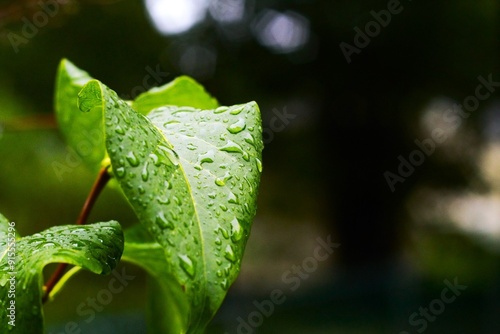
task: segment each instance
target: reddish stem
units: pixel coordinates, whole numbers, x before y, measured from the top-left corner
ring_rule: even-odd
[[[99,172],[98,176],[85,202],[76,224],[77,225],[83,225],[85,224],[92,209],[99,195],[106,185],[110,178],[110,174],[108,172],[108,166],[102,168]],[[44,294],[42,298],[42,303],[45,303],[48,299],[50,293],[53,289],[57,283],[63,276],[68,264],[64,263],[61,263],[47,282],[44,287]]]
[[[97,198],[107,183],[110,179],[110,175],[108,171],[109,166],[107,166],[102,168],[99,172],[98,176],[89,194],[83,207],[78,220],[76,224],[79,225],[84,225],[90,213]]]

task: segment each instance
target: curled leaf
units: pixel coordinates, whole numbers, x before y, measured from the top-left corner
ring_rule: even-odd
[[[39,233],[17,239],[12,236],[16,233],[8,231],[9,222],[0,214],[0,333],[28,333],[32,334],[43,333],[43,311],[42,306],[43,268],[50,263],[67,263],[81,267],[97,274],[108,274],[113,270],[121,258],[124,241],[120,225],[114,221],[83,226],[71,225],[55,226]]]

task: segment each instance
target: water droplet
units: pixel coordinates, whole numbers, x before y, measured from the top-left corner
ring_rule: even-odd
[[[195,168],[198,170],[199,170],[203,169],[201,165],[205,163],[210,163],[214,162],[215,156],[215,154],[213,150],[209,150],[211,151],[207,151],[206,153],[199,156],[198,161],[194,167]]]
[[[170,199],[167,197],[165,198],[157,197],[157,201],[161,204],[168,204],[170,203]]]
[[[72,244],[72,247],[77,248],[83,247],[83,245],[77,242],[76,242]]]
[[[220,246],[222,243],[221,239],[220,238],[216,238],[215,240],[215,244]]]
[[[160,146],[159,144],[158,149],[162,151],[158,151],[160,154],[162,156],[169,160],[169,165],[172,164],[177,167],[178,165],[179,167],[179,158],[177,153],[171,148],[161,145]]]
[[[189,256],[185,255],[178,255],[180,262],[181,268],[192,278],[193,278],[195,273],[195,269],[194,264],[192,260]]]
[[[139,161],[135,155],[134,152],[129,152],[129,153],[126,157],[127,160],[132,167],[137,167],[139,165]]]
[[[215,199],[216,197],[216,193],[214,192],[212,192],[208,194],[208,197],[212,199]]]
[[[169,121],[163,124],[164,127],[169,127],[167,126],[174,125],[180,123],[178,120],[172,120],[170,121]]]
[[[240,118],[238,121],[228,126],[227,130],[231,133],[234,134],[236,134],[244,130],[246,126],[245,122],[243,118]]]
[[[222,106],[217,108],[213,111],[214,114],[218,114],[226,112],[229,108],[226,106]]]
[[[125,133],[125,131],[121,126],[117,125],[115,129],[115,132],[121,135],[124,135]]]
[[[243,107],[238,105],[239,106],[235,106],[231,107],[230,114],[233,115],[238,115],[243,109]]]
[[[126,173],[125,174],[125,169],[124,167],[120,167],[115,170],[115,172],[116,176],[120,178],[123,178],[124,177]]]
[[[77,228],[73,230],[70,232],[73,234],[81,234],[85,233],[86,230],[83,228]]]
[[[235,204],[239,204],[238,198],[237,197],[234,193],[230,192],[228,196],[228,203]]]
[[[224,176],[220,178],[216,178],[215,183],[216,185],[220,186],[224,186],[228,180],[232,178],[232,175],[229,174],[229,172],[226,172]]]
[[[168,228],[172,230],[175,228],[172,222],[168,221],[165,216],[162,210],[156,217],[156,224],[160,226],[160,228],[165,229],[163,228]]]
[[[144,194],[145,192],[145,190],[143,186],[141,184],[139,187],[138,185],[138,190],[140,194]]]
[[[179,218],[177,214],[172,210],[168,211],[170,212],[170,215],[173,220],[178,220]]]
[[[226,145],[220,148],[221,151],[224,151],[234,153],[243,153],[243,150],[241,146],[234,142],[230,140],[229,140]]]
[[[225,258],[232,262],[236,262],[236,256],[233,249],[231,245],[227,245],[226,249],[225,250],[225,255],[224,253]]]
[[[141,176],[141,177],[144,182],[148,181],[149,176],[148,167],[149,163],[147,162],[146,162],[142,171]]]
[[[257,168],[260,173],[261,173],[263,169],[262,162],[260,159],[256,158],[255,161],[256,159]]]
[[[154,165],[158,167],[160,165],[158,156],[156,154],[152,153],[148,156],[152,159]]]
[[[175,243],[171,240],[172,239],[167,237],[166,239],[167,243],[171,246],[175,246]]]
[[[220,278],[224,275],[223,274],[221,270],[217,270],[216,275],[218,275],[216,276]]]
[[[250,209],[249,205],[247,204],[249,203],[245,203],[244,206],[245,210],[249,213],[251,214],[252,212]]]
[[[216,229],[217,234],[218,232],[222,232],[221,233],[225,239],[229,239],[229,234],[227,230],[223,228],[219,225],[217,231]]]
[[[193,143],[189,143],[186,147],[190,150],[195,150],[197,149],[197,145],[196,147]]]
[[[226,212],[228,210],[227,206],[223,205],[225,204],[220,204],[219,207],[220,207],[222,211]]]
[[[195,108],[186,106],[187,107],[184,107],[177,109],[172,112],[173,115],[180,113],[187,112],[194,112],[198,110],[196,109]]]
[[[221,287],[225,290],[229,289],[228,288],[228,283],[227,279],[225,279],[221,281]]]
[[[231,222],[231,238],[233,242],[238,242],[243,236],[244,231],[239,222],[237,218],[235,217]]]
[[[230,275],[230,271],[232,266],[232,264],[227,264],[229,265],[225,267],[224,270],[225,275],[228,276]]]
[[[253,136],[249,133],[247,133],[249,132],[245,133],[243,138],[245,141],[246,142],[251,145],[255,147],[255,140]]]

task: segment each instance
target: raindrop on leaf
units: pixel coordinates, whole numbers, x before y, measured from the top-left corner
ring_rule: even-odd
[[[236,134],[244,130],[246,126],[244,119],[240,118],[238,121],[228,126],[227,130],[231,133],[234,134]]]
[[[188,256],[186,255],[178,255],[180,262],[181,267],[192,279],[194,276],[195,272],[195,268],[193,260]]]
[[[131,150],[126,157],[127,160],[132,167],[137,167],[139,165],[139,161],[135,154]]]

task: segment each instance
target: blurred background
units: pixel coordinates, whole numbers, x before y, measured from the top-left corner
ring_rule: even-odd
[[[259,206],[238,279],[207,332],[212,333],[500,333],[500,137],[499,0],[416,1],[212,0],[0,0],[0,211],[17,226],[22,235],[31,234],[54,225],[74,223],[95,178],[66,147],[53,116],[54,79],[58,63],[64,56],[129,100],[153,86],[163,85],[184,73],[197,79],[225,106],[256,100],[262,111],[265,148]],[[98,305],[93,322],[76,309],[108,286],[109,278],[83,273],[76,276],[54,302],[44,306],[49,333],[145,333],[146,280],[141,270],[129,264],[121,265],[135,278],[106,305]],[[127,227],[137,220],[119,191],[108,187],[98,201],[90,221],[118,220]],[[258,307],[278,289],[284,297],[265,312]],[[339,244],[318,257],[319,240]],[[68,331],[67,322],[76,322],[77,330]],[[49,265],[47,276],[55,269]]]

